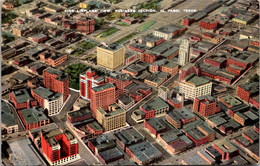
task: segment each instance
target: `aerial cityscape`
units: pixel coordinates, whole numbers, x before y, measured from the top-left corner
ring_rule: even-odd
[[[39,165],[191,165],[259,165],[259,0],[1,0],[1,89],[2,93],[1,104],[1,116],[2,166]]]

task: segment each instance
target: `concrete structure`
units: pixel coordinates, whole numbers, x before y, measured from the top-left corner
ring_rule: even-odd
[[[43,72],[44,86],[55,92],[62,93],[64,95],[63,98],[64,102],[69,96],[70,92],[69,86],[70,80],[70,76],[67,74],[56,69],[50,67],[46,69]]]
[[[44,156],[50,165],[60,165],[67,164],[76,160],[80,159],[79,152],[79,146],[76,138],[72,134],[69,130],[61,131],[60,129],[56,129],[46,132],[42,132],[41,135],[42,150]]]
[[[125,64],[125,58],[126,50],[124,46],[122,45],[121,45],[112,44],[108,46],[102,45],[97,47],[97,64],[110,70],[116,70],[124,66]]]
[[[99,108],[103,108],[103,109],[107,110],[109,105],[114,104],[116,101],[115,91],[115,87],[114,85],[110,83],[108,83],[92,88],[91,91],[91,108],[93,115],[93,117],[97,118],[97,111]]]
[[[38,102],[40,106],[48,110],[48,114],[49,116],[57,114],[60,112],[63,105],[64,101],[63,95],[60,93],[56,93],[52,91],[51,90],[40,86],[40,87],[31,90],[32,95],[37,102]]]
[[[212,86],[212,82],[205,78],[196,76],[196,75],[193,74],[189,76],[184,80],[180,83],[180,92],[185,94],[185,98],[187,99],[187,98],[191,99],[195,99],[195,97],[198,97],[206,95],[211,95]]]
[[[188,39],[184,39],[184,41],[183,39],[180,45],[179,53],[179,57],[178,59],[179,65],[183,66],[187,64],[187,63],[190,59],[190,46],[189,41]]]
[[[127,126],[126,125],[126,111],[118,106],[117,104],[111,104],[113,105],[109,105],[107,110],[105,110],[101,107],[98,108],[96,117],[97,121],[101,124],[104,129],[104,131],[109,131],[114,130],[123,127]]]
[[[97,75],[95,71],[93,71],[90,67],[84,74],[80,74],[80,95],[83,99],[90,100],[91,98],[91,89],[94,87],[104,84],[104,78],[101,76]]]

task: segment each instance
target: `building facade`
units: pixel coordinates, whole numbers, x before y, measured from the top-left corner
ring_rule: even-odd
[[[95,19],[80,19],[82,20],[78,20],[76,26],[79,31],[86,34],[90,34],[94,32],[95,32],[95,23],[96,25]]]
[[[198,113],[204,117],[211,116],[209,115],[214,115],[216,113],[221,111],[221,108],[217,106],[217,101],[211,96],[203,96],[195,98],[194,103],[194,110],[198,112]]]
[[[97,118],[97,112],[98,108],[108,109],[108,106],[115,103],[116,101],[115,91],[115,87],[114,85],[110,83],[108,83],[92,88],[91,91],[91,108],[93,115],[93,117]]]
[[[80,95],[83,99],[90,100],[91,98],[91,89],[94,87],[104,84],[104,78],[96,74],[96,72],[91,69],[88,69],[85,74],[80,74]]]
[[[196,99],[194,98],[202,96],[207,95],[211,95],[212,85],[212,81],[211,83],[208,79],[201,77],[199,77],[193,74],[193,75],[188,76],[187,78],[180,83],[180,92],[184,94],[186,99],[188,98],[191,99]]]
[[[111,104],[113,105],[109,105],[107,110],[104,110],[102,107],[98,108],[96,118],[99,123],[103,126],[105,132],[121,128],[126,126],[126,111],[118,106],[117,104]]]
[[[42,132],[41,135],[41,139],[43,155],[46,159],[50,165],[64,165],[77,160],[80,159],[79,150],[79,146],[76,138],[69,132],[71,131],[65,130],[64,132],[59,129],[55,129],[57,130],[52,130],[48,132]]]
[[[124,66],[125,62],[125,58],[126,50],[124,46],[122,45],[118,45],[112,44],[109,46],[102,45],[97,47],[97,64],[110,70],[116,70]]]
[[[189,60],[190,56],[190,48],[189,41],[188,39],[184,39],[184,41],[183,39],[180,45],[179,53],[179,57],[178,62],[179,60],[179,65],[183,66],[186,65]]]
[[[63,96],[64,101],[69,97],[70,93],[69,85],[70,81],[70,76],[67,74],[56,69],[49,67],[43,71],[43,74],[44,86],[55,92],[61,93],[65,96]]]
[[[57,93],[53,92],[49,89],[47,89],[43,87],[39,87],[35,89],[32,89],[31,91],[32,95],[37,102],[38,102],[40,106],[48,110],[48,115],[51,116],[60,113],[62,107],[64,102],[63,95],[61,93]]]

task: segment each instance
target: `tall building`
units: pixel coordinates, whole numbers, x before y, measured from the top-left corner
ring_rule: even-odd
[[[97,121],[103,126],[104,130],[105,131],[109,131],[113,130],[126,126],[126,111],[118,106],[117,104],[111,104],[113,105],[109,105],[107,110],[106,110],[101,107],[98,108],[96,116]]]
[[[98,46],[97,49],[97,64],[106,68],[110,70],[115,70],[119,69],[119,68],[124,66],[125,62],[125,58],[126,50],[124,46],[122,45],[121,45],[112,44],[108,46],[102,45]]]
[[[184,39],[184,41],[183,39],[180,45],[179,53],[179,57],[178,62],[179,60],[179,65],[183,66],[189,61],[190,55],[190,48],[189,41],[188,39]]]
[[[80,74],[80,95],[83,99],[90,100],[91,98],[91,89],[94,87],[104,84],[104,78],[101,76],[97,75],[95,71],[93,71],[90,67],[84,74]]]
[[[114,104],[116,102],[115,91],[115,87],[114,85],[110,83],[108,83],[92,88],[91,91],[91,109],[95,118],[97,117],[97,109],[101,107],[102,108],[106,110],[107,110],[109,105]]]
[[[62,107],[64,102],[63,97],[64,96],[60,93],[56,93],[51,91],[52,90],[39,86],[41,87],[36,88],[31,90],[32,95],[34,98],[39,104],[43,108],[48,110],[48,114],[49,116],[54,115],[60,113]]]
[[[63,97],[64,101],[68,98],[68,97],[70,93],[69,85],[70,81],[70,79],[69,75],[65,73],[51,67],[49,67],[43,71],[44,86],[55,92],[61,93],[65,96]]]
[[[194,99],[197,97],[203,96],[206,95],[211,95],[212,86],[212,82],[205,78],[196,76],[195,74],[191,74],[183,80],[180,84],[180,92],[184,94],[186,99]]]
[[[77,29],[83,33],[88,34],[93,33],[95,30],[95,23],[96,25],[95,19],[81,19],[77,21]]]
[[[217,103],[216,98],[215,100],[212,96],[208,96],[208,95],[206,96],[202,96],[195,98],[194,105],[194,110],[198,112],[201,115],[205,117],[212,115],[213,115],[218,112],[221,111],[220,107],[217,106]]]
[[[74,137],[70,131],[66,130],[64,132],[59,129],[55,129],[47,132],[43,132],[41,133],[41,137],[42,149],[44,157],[46,158],[50,165],[64,165],[77,160],[80,159],[79,150],[79,146],[76,138]]]

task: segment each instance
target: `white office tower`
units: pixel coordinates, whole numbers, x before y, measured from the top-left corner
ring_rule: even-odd
[[[190,49],[189,40],[187,39],[183,39],[183,40],[180,45],[179,54],[179,60],[178,58],[179,62],[179,65],[184,66],[189,60],[190,53]]]

